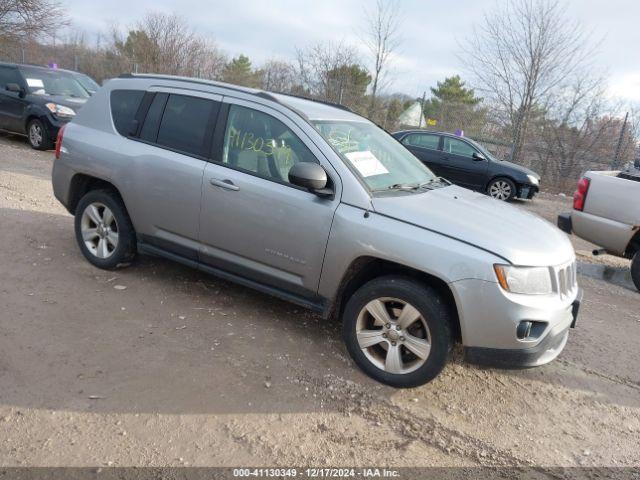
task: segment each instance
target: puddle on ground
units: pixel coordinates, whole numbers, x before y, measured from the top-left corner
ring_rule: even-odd
[[[614,267],[607,265],[597,264],[582,262],[578,262],[578,273],[587,276],[598,279],[600,279],[625,287],[636,290],[631,277],[630,269],[626,267]]]

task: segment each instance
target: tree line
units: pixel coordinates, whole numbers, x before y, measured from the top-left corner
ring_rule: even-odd
[[[431,86],[428,99],[392,92],[393,61],[401,45],[401,3],[397,0],[377,0],[365,9],[358,25],[360,43],[324,42],[296,48],[291,60],[274,58],[256,66],[247,55],[228,56],[211,38],[197,33],[181,15],[150,12],[125,31],[116,27],[89,40],[81,33],[73,33],[63,5],[57,0],[0,0],[0,56],[15,61],[44,64],[54,61],[58,66],[83,71],[99,81],[127,72],[149,72],[207,78],[260,89],[293,94],[343,104],[389,130],[413,126],[450,131],[463,130],[465,134],[484,142],[500,157],[536,168],[555,189],[566,189],[583,170],[597,166],[620,166],[634,158],[637,145],[636,112],[606,99],[606,76],[595,67],[598,46],[559,0],[507,0],[478,20],[472,32],[459,42],[460,65],[468,81],[455,74]],[[412,120],[402,113],[417,102],[418,115]],[[59,31],[71,32],[61,38]]]

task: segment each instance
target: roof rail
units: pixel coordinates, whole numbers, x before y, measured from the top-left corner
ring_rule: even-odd
[[[141,74],[133,73],[120,74],[118,78],[135,78],[162,79],[202,85],[217,86],[231,89],[240,92],[254,95],[258,92],[254,89],[249,88],[212,80],[194,78],[190,77],[186,77],[164,74],[155,74],[143,73]]]
[[[301,113],[296,109],[279,101],[272,93],[302,99],[331,106],[352,113],[356,113],[348,107],[344,105],[324,100],[317,99],[289,93],[275,92],[269,92],[230,84],[213,80],[199,79],[195,78],[161,74],[152,74],[144,73],[140,74],[128,73],[120,74],[118,78],[153,78],[170,80],[212,86],[217,86],[256,96],[276,102],[296,111],[296,113]],[[306,118],[306,115],[302,115]]]
[[[354,114],[353,110],[346,106],[339,103],[332,102],[325,100],[318,99],[305,96],[296,94],[279,92],[275,92],[279,94],[292,97],[306,100],[331,106]]]

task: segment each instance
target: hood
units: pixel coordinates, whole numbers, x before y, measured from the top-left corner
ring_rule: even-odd
[[[524,174],[525,175],[531,175],[535,177],[539,180],[540,179],[540,175],[533,171],[521,165],[510,162],[505,160],[500,160],[502,161],[498,161],[498,164],[502,166],[506,166],[510,168],[518,171]]]
[[[32,94],[35,98],[39,99],[44,103],[52,102],[61,105],[72,108],[76,110],[82,107],[88,99],[84,98],[71,97],[60,95],[36,94]]]
[[[373,198],[372,202],[376,212],[474,245],[506,259],[513,264],[525,266],[555,266],[572,260],[576,257],[573,248],[567,236],[552,224],[531,213],[481,194],[456,186],[449,186],[420,193],[408,193],[400,195]]]

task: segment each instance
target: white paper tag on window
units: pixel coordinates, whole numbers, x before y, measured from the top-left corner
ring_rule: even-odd
[[[371,151],[360,151],[347,153],[344,155],[350,160],[353,165],[360,173],[363,177],[367,177],[390,173]]]
[[[27,81],[27,85],[32,88],[44,88],[44,84],[42,80],[41,79],[27,78],[26,81]]]

